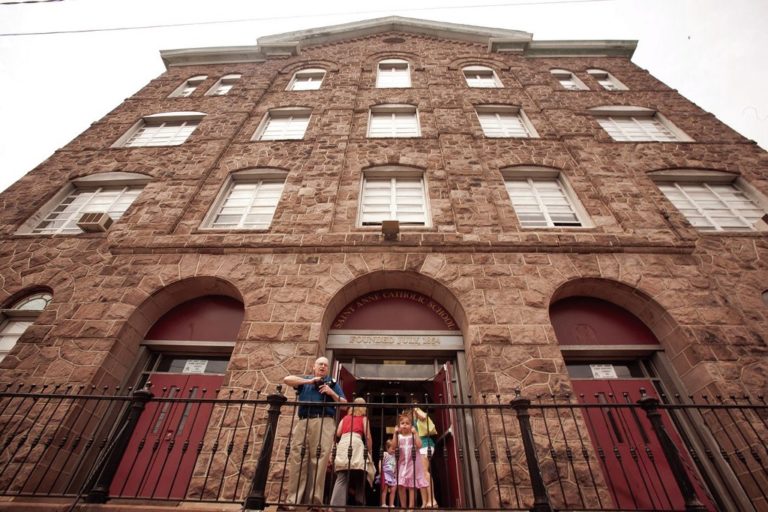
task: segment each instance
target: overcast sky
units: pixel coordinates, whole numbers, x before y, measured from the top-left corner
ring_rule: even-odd
[[[65,0],[41,2],[26,0],[0,0],[0,190],[3,190],[165,70],[158,52],[164,49],[255,44],[258,37],[303,29],[393,15],[532,32],[535,40],[560,39],[639,39],[633,61],[762,147],[768,149],[768,68],[765,56],[768,45],[768,0],[490,0],[486,1],[456,0],[389,0],[383,3],[356,1],[290,1],[272,2],[229,0]]]

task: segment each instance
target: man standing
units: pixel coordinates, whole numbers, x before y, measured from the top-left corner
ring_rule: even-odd
[[[319,405],[300,405],[298,409],[299,418],[292,433],[291,444],[288,466],[287,503],[292,504],[308,504],[312,506],[323,506],[325,477],[329,458],[332,450],[336,428],[335,419],[336,407]],[[328,376],[329,362],[327,358],[321,357],[314,362],[312,376],[289,375],[284,378],[284,384],[296,388],[299,402],[347,402],[340,386]]]

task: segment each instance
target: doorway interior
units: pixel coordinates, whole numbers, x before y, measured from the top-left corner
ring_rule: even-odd
[[[436,499],[439,504],[455,506],[464,502],[463,473],[458,456],[463,430],[456,410],[436,408],[434,404],[450,404],[461,403],[460,383],[454,371],[457,362],[450,356],[411,356],[406,358],[341,356],[336,362],[335,373],[349,401],[356,397],[363,397],[371,406],[368,413],[371,429],[374,462],[377,467],[384,451],[386,440],[392,439],[399,414],[408,411],[412,403],[418,403],[434,422],[439,435],[433,437],[435,446],[430,465]],[[377,506],[380,502],[380,490],[377,485],[367,496],[367,504]]]

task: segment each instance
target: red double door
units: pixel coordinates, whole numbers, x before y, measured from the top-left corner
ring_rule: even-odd
[[[641,397],[641,387],[648,396],[659,398],[651,381],[642,379],[574,380],[572,382],[574,392],[583,404],[602,404],[603,407],[586,408],[582,409],[594,449],[600,459],[604,477],[613,498],[615,507],[624,510],[685,510],[684,500],[658,439],[644,411],[638,408],[620,407],[621,404],[635,404]],[[706,493],[683,442],[666,411],[662,410],[662,419],[665,429],[675,445],[689,477],[693,483],[699,500],[710,510],[716,509]]]
[[[223,382],[223,375],[191,374],[172,374],[156,373],[150,375],[151,389],[154,396],[147,404],[138,422],[110,487],[110,497],[137,497],[161,499],[184,499],[188,487],[213,408],[213,403],[202,403],[194,399],[216,399],[216,392]]]
[[[466,508],[466,498],[464,487],[462,464],[460,459],[459,438],[461,426],[457,419],[456,409],[451,408],[436,408],[428,412],[438,431],[438,445],[433,456],[432,468],[435,482],[447,482],[447,486],[443,488],[441,493],[436,490],[436,498],[441,507],[460,508]],[[455,404],[455,398],[452,390],[453,374],[453,365],[447,361],[432,379],[433,387],[432,400],[437,404]],[[349,401],[357,389],[357,378],[343,366],[337,363],[334,373]]]

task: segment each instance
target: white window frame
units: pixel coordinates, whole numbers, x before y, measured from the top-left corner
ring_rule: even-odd
[[[286,89],[289,91],[298,91],[319,90],[321,87],[325,77],[326,71],[320,68],[307,68],[295,72]]]
[[[624,91],[629,89],[625,85],[609,72],[601,69],[590,69],[586,72],[597,81],[604,90],[613,91]]]
[[[401,59],[387,59],[377,62],[376,88],[410,88],[412,83],[411,80],[411,67],[408,61]]]
[[[602,128],[614,141],[621,142],[687,142],[694,141],[688,135],[677,127],[662,114],[654,110],[642,107],[622,106],[605,106],[589,109],[589,113],[593,115]],[[644,121],[649,121],[657,128],[652,130]],[[665,132],[664,136],[660,136],[656,131],[659,127]],[[644,138],[633,135],[637,130],[643,133]],[[627,131],[627,122],[633,130]]]
[[[521,108],[512,106],[500,105],[479,105],[475,107],[476,115],[484,135],[489,138],[538,138],[539,136],[535,128]],[[488,116],[494,116],[499,129],[502,133],[494,136]],[[513,120],[517,121],[525,134],[516,134],[513,125]]]
[[[462,74],[468,87],[473,88],[503,88],[503,85],[494,69],[486,66],[473,65],[471,66],[466,66],[462,68]],[[481,76],[483,75],[491,75],[489,76]]]
[[[206,114],[201,112],[169,112],[145,116],[133,126],[113,144],[111,148],[130,148],[176,146],[185,143],[195,130]],[[157,137],[162,133],[158,130],[166,129],[170,132],[174,132],[175,136],[166,143],[159,143],[168,137]],[[136,143],[150,130],[155,130],[154,135],[144,144]]]
[[[706,233],[722,233],[768,231],[768,225],[762,218],[768,211],[768,199],[753,186],[741,177],[731,173],[720,171],[692,169],[674,169],[648,173],[650,177],[670,204],[697,230]],[[716,189],[722,186],[731,187],[735,193],[741,194],[744,201],[751,203],[752,208],[734,208],[733,204]],[[696,198],[691,195],[690,185],[702,186],[712,195],[707,198]],[[737,219],[744,225],[740,227],[724,227],[719,219]],[[668,191],[674,191],[688,203],[683,206],[668,195]],[[720,201],[719,209],[701,205],[702,201],[710,203]],[[694,225],[694,218],[700,218],[707,224],[701,225]],[[727,217],[713,214],[726,211],[731,214]],[[685,210],[696,211],[692,219]]]
[[[357,226],[361,228],[375,228],[380,227],[383,220],[400,220],[400,228],[431,228],[430,210],[428,189],[424,170],[405,166],[380,166],[364,170],[359,191]],[[402,215],[398,218],[397,190],[396,183],[398,179],[418,181],[421,189],[422,209],[421,215],[423,220],[419,222],[408,221],[404,220]],[[373,181],[382,183],[389,181],[390,189],[390,199],[387,217],[379,220],[365,221],[366,207],[371,205],[365,203],[368,189],[366,184]],[[394,202],[391,201],[394,195]]]
[[[273,220],[284,191],[285,183],[288,172],[283,170],[258,168],[259,169],[247,169],[231,173],[225,185],[220,191],[204,220],[201,229],[212,230],[268,230]],[[230,215],[241,215],[235,227],[221,227],[217,225],[217,220],[225,208],[235,209],[239,207],[230,203],[231,193],[240,185],[255,185],[255,194],[245,198],[251,200],[248,204],[240,207],[241,211],[231,213]],[[280,183],[280,190],[276,201],[272,204],[259,204],[259,192],[263,186]],[[245,225],[248,215],[253,213],[253,208],[271,209],[268,221],[257,227]]]
[[[367,137],[372,138],[412,138],[421,137],[421,132],[418,111],[416,106],[404,104],[384,104],[375,106],[370,108],[369,113]],[[397,122],[398,118],[409,118],[412,116],[415,122],[416,134],[402,134],[398,133]],[[390,133],[385,135],[379,135],[373,134],[374,126],[383,123],[389,115],[390,123]],[[381,119],[381,121],[374,121],[374,119]]]
[[[27,328],[31,326],[48,305],[52,299],[52,293],[45,291],[40,291],[29,294],[14,302],[10,307],[6,308],[0,309],[0,362],[12,351]],[[40,308],[26,308],[23,306],[42,299],[46,303]]]
[[[95,211],[87,204],[80,204],[76,210],[63,211],[61,216],[55,218],[55,211],[69,196],[78,191],[88,192],[102,190],[106,188],[130,191],[140,190],[137,194],[130,193],[135,196],[129,205],[119,213],[106,211],[115,223],[125,214],[141,193],[142,189],[151,179],[147,176],[135,173],[121,172],[109,172],[81,177],[71,181],[49,200],[18,229],[17,234],[24,235],[81,234],[82,230],[75,232],[68,229],[64,232],[67,225],[76,224],[82,214]],[[68,223],[54,230],[40,227],[45,221],[62,220],[62,216],[68,218]]]
[[[202,83],[204,81],[208,78],[206,75],[199,75],[190,78],[186,80],[179,86],[173,91],[169,97],[188,97],[192,95]]]
[[[559,82],[563,89],[572,91],[581,90],[590,90],[574,73],[564,69],[551,69],[550,72]]]
[[[587,212],[567,179],[561,171],[551,168],[535,166],[519,166],[501,169],[510,203],[515,211],[519,223],[522,229],[581,229],[594,227]],[[525,182],[531,189],[531,198],[534,202],[546,225],[542,226],[525,226],[526,222],[521,219],[520,205],[516,206],[508,185],[512,181]],[[556,184],[559,191],[570,209],[570,213],[575,217],[580,225],[556,225],[559,223],[552,219],[552,208],[541,195],[540,190],[535,187],[535,182],[547,182]]]
[[[272,109],[266,113],[261,122],[259,127],[256,131],[252,140],[257,141],[290,140],[301,140],[305,137],[311,118],[311,109],[304,107],[288,107]],[[291,131],[296,127],[301,127],[303,124],[303,129],[300,135]]]
[[[205,96],[227,96],[237,81],[241,79],[242,75],[238,73],[233,73],[222,76],[206,93]]]

